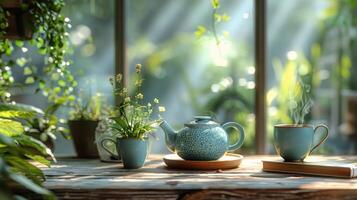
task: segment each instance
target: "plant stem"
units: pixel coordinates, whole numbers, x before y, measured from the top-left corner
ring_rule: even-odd
[[[215,9],[214,7],[213,11],[211,24],[212,26],[212,30],[214,37],[216,41],[216,45],[218,46],[220,45],[220,41],[217,34],[216,27],[216,23],[215,18],[217,11],[216,7]]]

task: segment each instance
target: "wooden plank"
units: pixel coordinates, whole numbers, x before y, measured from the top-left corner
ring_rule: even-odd
[[[114,163],[103,163],[97,160],[59,159],[59,162],[49,169],[44,169],[47,179],[44,185],[48,188],[54,190],[73,190],[73,188],[84,190],[133,190],[137,189],[144,190],[191,190],[214,189],[224,190],[247,189],[267,190],[290,189],[322,190],[345,189],[357,189],[357,179],[341,179],[321,177],[309,177],[291,174],[285,174],[267,173],[261,171],[261,160],[272,158],[271,156],[256,156],[248,157],[243,160],[240,168],[231,170],[196,171],[178,170],[167,169],[162,161],[162,156],[152,156],[143,168],[135,170],[127,170],[122,168],[122,164]],[[334,157],[337,159],[346,159],[346,157]],[[355,159],[357,162],[357,157],[347,157],[349,159]]]
[[[58,199],[65,200],[86,200],[95,199],[108,200],[106,199],[115,200],[124,200],[128,199],[151,200],[163,199],[174,200],[178,199],[183,200],[190,200],[221,199],[219,200],[228,199],[234,199],[255,200],[259,199],[268,200],[281,200],[285,199],[294,200],[308,199],[321,200],[346,200],[357,199],[357,190],[344,189],[342,190],[308,190],[304,189],[298,190],[285,190],[281,189],[273,190],[266,190],[262,189],[258,190],[247,189],[233,190],[105,190],[99,189],[87,190],[79,189],[65,190],[57,189],[53,190],[56,194]],[[37,196],[33,195],[25,194],[29,199],[41,199]]]
[[[166,168],[160,155],[154,155],[149,158],[143,168],[135,170],[127,170],[122,168],[122,164],[114,163],[103,163],[97,160],[62,158],[50,168],[41,167],[45,172],[47,179],[44,185],[55,193],[59,199],[152,199],[178,199],[189,200],[212,199],[265,199],[269,200],[284,199],[357,199],[357,179],[344,179],[321,177],[311,177],[289,174],[266,173],[261,171],[262,164],[261,160],[275,159],[277,156],[251,156],[247,157],[243,160],[240,168],[229,170],[196,171],[178,170],[174,170]],[[357,161],[357,156],[350,157],[342,156],[335,156],[328,159],[343,160],[347,159]],[[39,199],[39,197],[22,191],[18,191],[31,199]],[[314,159],[322,159],[326,157],[314,156]]]

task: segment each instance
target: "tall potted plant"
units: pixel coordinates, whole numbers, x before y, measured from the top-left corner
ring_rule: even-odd
[[[156,97],[152,102],[143,102],[144,95],[141,92],[141,88],[143,81],[141,74],[141,65],[137,63],[136,68],[135,91],[134,95],[129,95],[128,89],[122,84],[122,75],[118,74],[116,77],[109,79],[114,89],[114,95],[123,100],[117,108],[119,114],[111,119],[113,120],[111,127],[117,136],[117,140],[115,142],[117,146],[118,154],[120,154],[123,162],[124,168],[133,169],[142,167],[148,154],[148,137],[155,129],[161,120],[159,114],[159,119],[151,119],[155,107],[160,112],[164,112],[165,108],[159,105],[158,107],[159,101]]]
[[[74,143],[75,149],[79,158],[98,158],[98,152],[95,143],[95,131],[99,121],[104,113],[104,109],[102,108],[103,98],[99,93],[86,100],[84,98],[78,97],[73,105],[73,109],[70,113],[70,117],[68,123],[71,135]]]

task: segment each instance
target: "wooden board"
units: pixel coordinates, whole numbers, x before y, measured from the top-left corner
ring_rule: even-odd
[[[323,177],[314,177],[292,174],[282,174],[262,172],[262,164],[261,160],[270,160],[276,158],[275,156],[248,156],[243,159],[239,168],[228,170],[215,170],[211,171],[197,170],[176,170],[167,168],[162,160],[163,156],[159,155],[153,155],[147,161],[143,168],[134,170],[129,170],[123,169],[121,163],[104,163],[97,160],[66,158],[58,158],[59,161],[50,168],[43,167],[47,179],[44,185],[48,188],[55,192],[59,199],[177,199],[192,199],[196,200],[203,199],[269,199],[273,200],[286,199],[357,199],[357,179],[342,179]],[[331,158],[340,159],[346,159],[346,157],[339,156]],[[357,157],[347,157],[349,159],[357,159]]]
[[[163,160],[168,167],[174,169],[195,170],[210,170],[227,169],[231,169],[238,168],[243,158],[243,156],[237,154],[235,155],[233,154],[224,156],[218,160],[212,161],[198,161],[184,160],[177,155],[175,154],[164,155]]]
[[[341,178],[355,178],[357,175],[357,163],[355,159],[344,159],[344,160],[325,157],[326,158],[314,159],[309,157],[303,161],[305,162],[286,162],[282,159],[272,160],[263,160],[263,171],[281,173],[291,173],[307,175],[318,176],[327,176]]]

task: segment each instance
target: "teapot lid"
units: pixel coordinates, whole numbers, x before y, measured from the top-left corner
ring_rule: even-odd
[[[210,127],[219,126],[220,124],[212,120],[212,117],[208,116],[195,116],[194,119],[196,119],[186,124],[185,125],[185,126],[193,128],[191,127],[199,127],[204,126],[204,127],[208,126]]]

